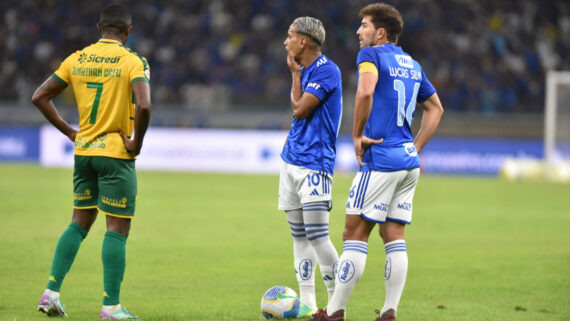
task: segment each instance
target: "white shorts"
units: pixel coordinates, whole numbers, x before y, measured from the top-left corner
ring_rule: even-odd
[[[307,203],[325,201],[331,201],[332,177],[326,172],[313,170],[300,166],[294,165],[281,161],[280,177],[279,184],[279,193],[278,210],[293,210],[302,208],[302,205]]]
[[[410,224],[412,217],[412,201],[420,172],[419,168],[404,170],[392,172],[382,172],[376,171],[358,172],[353,181],[349,194],[347,205],[346,214],[360,215],[367,220],[378,223],[383,223],[387,220],[401,223]]]

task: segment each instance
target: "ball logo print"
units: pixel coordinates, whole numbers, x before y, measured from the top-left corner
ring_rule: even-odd
[[[300,261],[298,271],[300,276],[302,280],[309,280],[312,275],[312,263],[310,260],[306,259]]]
[[[274,286],[266,291],[262,297],[261,302],[261,312],[265,319],[276,319],[280,320],[285,319],[292,319],[297,317],[300,306],[300,300],[295,291],[285,286]]]
[[[345,260],[340,263],[338,271],[338,280],[342,283],[346,283],[351,280],[355,273],[355,267],[352,261],[348,260]]]

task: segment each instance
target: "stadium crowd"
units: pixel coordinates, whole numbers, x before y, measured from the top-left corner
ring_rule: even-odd
[[[321,0],[308,1],[300,0],[214,0],[174,1],[138,0],[123,2],[130,7],[135,23],[128,45],[150,60],[153,100],[156,105],[178,106],[172,108],[236,108],[240,106],[257,106],[261,108],[282,108],[288,104],[290,80],[283,43],[289,25],[296,16],[310,15],[323,20],[327,33],[323,52],[341,67],[346,94],[355,89],[355,60],[359,49],[355,32],[359,24],[358,11],[367,1]],[[544,104],[544,83],[546,70],[570,70],[570,3],[565,1],[533,0],[514,4],[505,0],[470,0],[406,1],[387,1],[400,9],[406,22],[399,44],[419,61],[437,89],[447,111],[471,111],[489,114],[504,112],[541,112]],[[101,8],[110,1],[35,0],[4,0],[0,4],[0,101],[28,101],[32,90],[55,70],[64,57],[98,39],[95,25]]]

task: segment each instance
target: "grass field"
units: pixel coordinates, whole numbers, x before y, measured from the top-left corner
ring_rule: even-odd
[[[570,186],[544,183],[511,182],[489,179],[423,176],[420,180],[414,202],[414,222],[406,231],[410,266],[405,290],[398,312],[398,321],[425,320],[570,320]],[[263,320],[259,309],[260,297],[268,287],[279,284],[297,288],[293,270],[291,237],[284,216],[276,209],[278,176],[258,176],[182,173],[140,172],[137,211],[127,246],[127,269],[122,292],[122,304],[145,320]],[[4,165],[0,166],[0,320],[46,320],[45,316],[36,311],[36,305],[46,284],[55,244],[71,219],[71,170],[42,168],[32,165]],[[72,320],[97,320],[100,309],[102,288],[101,244],[105,230],[103,218],[99,218],[86,239],[62,288],[62,299]],[[383,270],[384,254],[380,239],[375,230],[370,242],[366,271],[349,301],[347,321],[374,320],[374,309],[382,306],[384,298]],[[342,249],[344,204],[353,175],[337,175],[333,191],[334,207],[331,216],[331,235],[337,250]],[[323,284],[317,280],[318,305],[326,305],[326,295]]]

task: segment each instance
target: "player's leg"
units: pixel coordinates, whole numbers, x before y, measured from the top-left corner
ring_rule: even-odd
[[[111,318],[110,316],[117,313],[121,313],[120,297],[121,285],[123,280],[126,267],[126,244],[127,238],[130,228],[131,219],[106,215],[107,227],[107,231],[105,234],[102,247],[102,256],[104,279],[103,308],[101,314],[101,318],[107,317]]]
[[[289,224],[293,241],[294,266],[299,288],[299,293],[302,308],[301,315],[310,313],[317,308],[316,302],[314,276],[314,271],[317,261],[316,253],[308,241],[304,225],[303,218],[302,207],[298,191],[300,183],[295,180],[295,171],[299,171],[300,168],[282,161],[281,166],[279,184],[279,192],[278,209],[285,211],[286,217]]]
[[[72,221],[65,231],[63,232],[58,241],[52,262],[50,276],[45,290],[38,305],[38,310],[52,316],[62,316],[66,315],[65,308],[61,302],[60,297],[60,292],[63,281],[67,273],[71,267],[82,242],[96,218],[97,212],[96,208],[98,191],[97,182],[97,176],[90,164],[90,160],[84,157],[76,156],[74,168],[74,207]]]
[[[368,220],[360,214],[366,212],[374,196],[373,186],[370,182],[372,172],[358,172],[354,179],[349,194],[347,205],[345,229],[343,236],[344,243],[342,255],[339,260],[336,276],[335,292],[327,308],[326,313],[330,316],[342,313],[343,316],[350,296],[365,268],[368,248],[368,237],[376,222],[372,220]]]
[[[331,196],[332,180],[326,172],[318,172],[310,171],[308,172],[303,172],[299,178],[303,180],[300,190],[301,201],[303,205],[303,218],[308,239],[317,254],[322,277],[328,294],[329,302],[334,292],[335,282],[335,275],[334,270],[339,258],[338,254],[329,236],[329,214],[332,202]]]
[[[338,262],[339,258],[338,254],[329,236],[329,210],[330,206],[328,201],[307,203],[303,205],[303,219],[307,237],[312,247],[316,251],[322,277],[328,294],[329,302],[334,292],[335,282],[335,274],[333,270]]]
[[[62,234],[59,239],[55,251],[49,280],[46,288],[58,296],[65,276],[70,269],[73,263],[77,253],[83,240],[86,236],[91,226],[95,220],[97,213],[97,209],[74,209],[72,222]]]
[[[300,315],[310,314],[317,309],[315,290],[315,281],[314,272],[317,261],[317,256],[307,237],[303,221],[303,213],[301,209],[296,210],[289,210],[285,211],[287,220],[290,226],[291,234],[293,238],[293,244],[294,264],[296,276],[298,283],[300,300],[303,306],[300,311]]]
[[[386,256],[385,267],[385,278],[386,296],[384,305],[380,313],[380,319],[395,315],[405,284],[408,268],[408,261],[407,250],[404,233],[406,224],[411,223],[412,213],[412,201],[419,174],[419,169],[402,171],[403,175],[394,193],[393,199],[387,216],[386,223],[382,225],[379,231],[385,245]]]
[[[105,234],[102,246],[103,278],[104,283],[103,306],[100,316],[101,319],[138,319],[120,305],[120,291],[126,267],[126,241],[130,231],[131,219],[134,215],[137,190],[137,182],[134,161],[114,159],[105,157],[97,157],[97,163],[99,171],[99,189],[100,195],[98,205],[100,211],[106,215],[107,230]]]
[[[349,298],[365,267],[368,247],[368,237],[375,224],[385,222],[389,203],[397,184],[395,178],[389,173],[371,171],[357,173],[350,190],[347,205],[345,231],[343,235],[345,242],[337,273],[335,292],[332,302],[327,309],[330,314],[345,309]]]
[[[326,311],[328,316],[334,316],[337,314],[344,313],[348,301],[351,294],[364,271],[366,263],[368,247],[368,238],[375,224],[374,222],[368,221],[357,215],[346,215],[345,230],[343,234],[344,245],[342,254],[339,261],[336,277],[335,291],[330,301]]]

